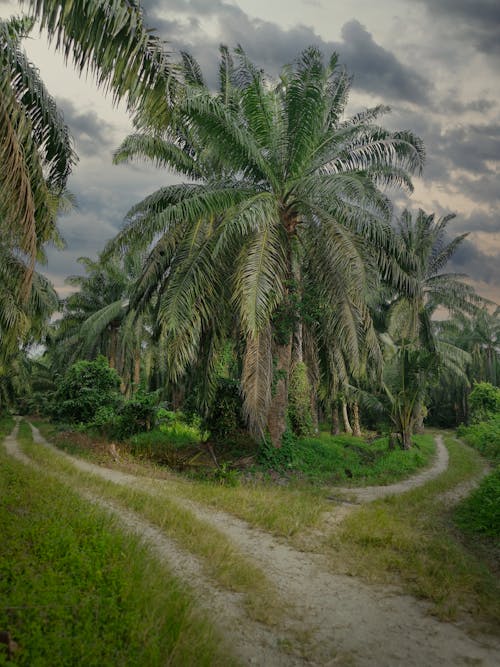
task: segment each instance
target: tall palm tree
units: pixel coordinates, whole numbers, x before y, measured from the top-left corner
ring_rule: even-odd
[[[11,244],[28,259],[21,296],[27,298],[37,255],[44,243],[57,237],[55,221],[60,196],[64,191],[69,174],[76,161],[68,131],[52,97],[48,93],[35,67],[27,58],[20,43],[33,26],[33,19],[38,19],[50,38],[67,58],[72,58],[80,72],[87,70],[94,74],[99,85],[112,93],[115,101],[125,99],[129,108],[136,113],[136,122],[154,123],[157,113],[163,118],[168,115],[174,81],[163,43],[144,26],[140,4],[134,0],[117,0],[111,3],[100,0],[77,0],[70,3],[45,0],[26,0],[32,11],[30,18],[0,21],[0,190],[0,224],[2,230],[9,229]]]
[[[85,257],[79,258],[79,262],[85,266],[86,276],[70,276],[66,281],[79,289],[64,301],[62,318],[55,323],[52,339],[54,367],[63,367],[79,358],[92,359],[99,355],[106,356],[111,368],[115,368],[123,379],[122,390],[129,395],[139,385],[141,369],[141,353],[150,335],[146,326],[146,310],[137,316],[134,310],[129,308],[129,299],[131,288],[142,269],[143,259],[138,253],[129,255],[122,260],[112,259],[94,261]]]
[[[76,155],[72,149],[68,129],[39,76],[36,68],[27,58],[21,46],[21,40],[31,29],[32,23],[26,20],[15,19],[8,21],[0,21],[0,161],[2,165],[0,172],[0,229],[4,246],[8,243],[12,252],[19,256],[26,268],[18,291],[22,299],[28,299],[36,259],[40,258],[45,242],[57,240],[56,216],[69,174],[76,160]]]
[[[388,333],[394,345],[387,368],[388,379],[385,385],[395,411],[396,421],[400,428],[404,447],[410,446],[412,431],[416,425],[418,431],[423,428],[424,404],[430,378],[437,377],[440,369],[466,381],[465,370],[469,357],[467,353],[444,338],[436,338],[432,318],[438,308],[446,309],[452,315],[477,312],[481,299],[472,287],[463,281],[464,275],[445,272],[446,265],[466,237],[467,233],[449,239],[447,226],[456,217],[452,213],[438,219],[420,209],[414,218],[409,211],[404,211],[398,224],[398,232],[406,251],[406,265],[413,282],[413,294],[399,293],[392,301],[386,313],[388,320]],[[395,380],[399,372],[399,384]]]
[[[371,328],[365,300],[367,265],[375,263],[398,285],[405,280],[397,265],[397,243],[390,227],[391,203],[379,186],[394,185],[411,187],[409,173],[422,167],[424,155],[421,141],[409,132],[389,132],[374,122],[387,108],[374,108],[347,120],[342,119],[351,81],[338,67],[336,54],[325,64],[318,49],[305,49],[292,66],[284,69],[278,82],[271,82],[238,49],[236,66],[225,56],[221,68],[222,91],[214,95],[195,78],[188,82],[177,109],[178,121],[160,137],[142,137],[137,154],[151,157],[194,182],[162,188],[133,208],[128,215],[128,224],[111,245],[113,249],[154,244],[136,293],[135,303],[154,291],[158,296],[158,317],[167,344],[169,367],[175,379],[198,357],[201,344],[209,339],[215,350],[231,313],[245,342],[242,382],[244,405],[252,430],[261,436],[267,426],[272,442],[279,447],[285,428],[293,343],[298,328],[309,328],[300,308],[306,284],[314,285],[326,310],[331,333],[344,346],[353,365],[360,338]],[[118,153],[121,158],[135,154],[129,139]],[[144,150],[148,140],[155,150]],[[188,130],[178,135],[179,125]],[[374,335],[367,338],[376,345]]]

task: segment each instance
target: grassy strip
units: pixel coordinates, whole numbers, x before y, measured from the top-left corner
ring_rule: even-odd
[[[492,572],[464,542],[454,526],[451,517],[452,513],[440,499],[440,495],[478,474],[483,464],[478,454],[450,437],[444,439],[450,455],[449,470],[423,486],[401,495],[388,497],[365,506],[349,515],[324,543],[332,565],[335,569],[376,581],[391,582],[397,575],[405,589],[414,595],[432,601],[434,613],[443,619],[456,619],[465,612],[489,629],[495,628],[500,616],[500,587]]]
[[[317,525],[323,512],[332,507],[324,498],[325,494],[323,490],[308,486],[294,484],[283,487],[264,481],[258,481],[233,487],[224,486],[215,482],[193,480],[174,473],[168,473],[168,484],[161,486],[163,492],[171,496],[182,497],[218,510],[226,511],[256,526],[281,536],[291,536],[306,528]],[[40,421],[37,426],[44,436],[66,452],[81,456],[83,448],[76,443],[72,445],[68,438],[61,439],[54,425]],[[160,471],[157,467],[142,465],[130,465],[132,474],[153,477]],[[89,459],[89,449],[85,453]]]
[[[15,423],[14,419],[8,415],[0,417],[0,442],[6,435],[10,434],[14,427]]]
[[[67,486],[41,472],[31,470],[8,457],[0,446],[0,507],[2,542],[0,553],[0,629],[9,631],[19,646],[11,662],[0,649],[0,665],[85,665],[89,667],[188,665],[236,665],[235,661],[225,653],[211,626],[194,611],[192,601],[180,584],[150,554],[137,538],[122,534],[105,513],[83,501]]]
[[[294,450],[294,465],[311,480],[321,482],[356,486],[388,484],[398,481],[429,465],[436,450],[434,438],[429,434],[414,436],[415,447],[408,451],[388,449],[388,437],[380,438],[370,443],[351,436],[333,436],[322,432],[318,437],[299,439]]]
[[[324,498],[330,490],[294,481],[284,487],[263,480],[242,484],[235,487],[223,486],[214,482],[189,480],[179,475],[170,474],[165,490],[168,494],[186,498],[215,509],[228,512],[246,521],[250,524],[281,536],[290,537],[306,529],[319,526],[323,512],[330,510],[332,505]],[[397,451],[387,451],[387,443],[383,438],[369,445],[359,439],[348,436],[333,437],[325,434],[319,439],[314,439],[314,446],[308,449],[310,471],[317,464],[319,477],[324,481],[334,470],[339,469],[341,460],[357,471],[358,479],[354,483],[389,483],[403,478],[428,465],[435,451],[435,443],[431,435],[416,436],[418,447],[409,452]],[[89,458],[89,452],[66,437],[58,437],[57,429],[51,424],[41,422],[36,425],[46,437],[65,450]],[[352,448],[362,450],[365,463],[361,466],[359,457]],[[144,464],[133,469],[134,474],[144,474]],[[155,476],[156,468],[146,467],[147,476]],[[306,448],[301,444],[302,449],[305,462]]]
[[[492,546],[500,547],[500,465],[496,470],[483,479],[480,485],[461,503],[457,507],[454,514],[455,521],[461,530],[472,536],[477,536],[491,542]]]
[[[121,486],[76,469],[72,464],[53,452],[34,444],[28,424],[22,423],[20,428],[19,439],[25,451],[38,463],[58,472],[66,477],[68,481],[109,499],[116,501],[121,505],[137,512],[179,543],[183,548],[201,558],[206,573],[227,589],[244,594],[247,611],[252,618],[270,625],[275,624],[283,614],[284,602],[278,598],[277,592],[264,573],[243,556],[238,551],[224,534],[195,517],[192,513],[166,495],[160,493],[161,489],[160,482],[151,483],[150,491]]]

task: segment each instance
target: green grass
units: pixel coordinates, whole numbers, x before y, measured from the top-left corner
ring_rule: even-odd
[[[213,481],[198,481],[173,473],[168,473],[168,483],[162,487],[162,492],[171,497],[185,498],[218,510],[226,511],[244,520],[253,525],[281,536],[291,536],[307,528],[313,527],[319,524],[323,512],[331,508],[331,503],[325,500],[325,490],[308,485],[293,484],[283,487],[264,480],[253,479],[250,483],[241,484],[235,487],[225,486]],[[151,477],[164,474],[159,468],[131,465],[133,474]],[[47,439],[51,440],[56,432],[53,425],[41,422],[36,425]],[[78,450],[78,446],[72,447],[65,441],[64,451]],[[59,446],[59,438],[54,438],[54,442]]]
[[[14,419],[8,415],[0,416],[0,441],[13,430],[15,423]]]
[[[42,472],[32,470],[8,457],[0,446],[0,515],[2,519],[2,546],[0,553],[0,629],[9,631],[20,647],[10,664],[4,652],[0,650],[0,665],[13,664],[32,667],[84,665],[90,667],[187,665],[232,665],[236,662],[226,654],[211,626],[194,611],[192,600],[185,590],[136,538],[122,534],[106,514],[82,500],[67,486]]]
[[[461,530],[470,535],[475,535],[490,539],[495,545],[500,546],[500,467],[483,479],[478,488],[456,508],[454,516],[456,523]]]
[[[496,627],[500,616],[500,586],[493,573],[473,549],[468,546],[453,524],[451,511],[444,505],[439,496],[480,473],[483,464],[477,453],[448,436],[446,442],[450,456],[449,469],[437,478],[418,488],[401,495],[389,497],[366,505],[350,514],[333,533],[326,538],[324,547],[335,570],[377,581],[392,582],[399,580],[407,591],[414,595],[432,601],[434,613],[444,619],[456,619],[464,614],[471,614],[489,629]]]
[[[319,437],[299,439],[294,450],[294,466],[312,480],[324,483],[338,483],[355,485],[378,484],[387,484],[401,479],[430,464],[435,448],[434,438],[430,435],[414,436],[414,447],[408,451],[388,449],[388,438],[379,438],[370,443],[366,443],[362,439],[349,436],[333,436],[322,432]]]
[[[176,500],[164,491],[165,481],[153,480],[148,484],[149,488],[133,488],[121,486],[80,471],[59,455],[33,443],[29,426],[24,422],[20,426],[19,439],[23,448],[33,460],[65,477],[69,483],[93,492],[133,510],[158,527],[167,535],[173,538],[187,551],[199,557],[208,576],[212,577],[228,590],[242,593],[248,613],[255,620],[274,625],[281,618],[284,606],[275,588],[262,571],[240,553],[223,533],[205,523],[182,505],[182,499]]]
[[[458,434],[468,444],[477,449],[480,453],[491,461],[500,464],[500,415],[496,415],[490,419],[467,427],[463,426],[459,427]]]

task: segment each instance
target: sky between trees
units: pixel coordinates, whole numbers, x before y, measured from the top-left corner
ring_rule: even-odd
[[[383,119],[386,127],[411,129],[423,138],[427,152],[427,164],[422,178],[415,178],[415,192],[409,200],[399,192],[395,194],[396,209],[421,207],[440,215],[454,211],[458,216],[449,229],[454,234],[470,230],[470,236],[457,253],[450,268],[470,275],[479,293],[500,302],[500,234],[498,173],[500,149],[500,97],[497,72],[500,61],[500,5],[494,0],[398,0],[383,0],[375,4],[360,0],[350,1],[291,0],[284,5],[280,0],[168,0],[145,0],[146,22],[155,27],[174,52],[185,48],[200,61],[208,82],[215,79],[218,45],[223,42],[232,47],[240,42],[251,59],[273,74],[305,47],[315,43],[326,55],[336,49],[354,79],[349,112],[379,103],[390,104],[393,113]],[[35,35],[24,45],[58,103],[73,134],[80,160],[68,185],[77,198],[78,208],[60,220],[59,226],[68,246],[65,251],[49,250],[49,264],[42,269],[63,296],[71,289],[63,283],[65,276],[83,271],[76,261],[79,256],[95,256],[107,240],[116,234],[129,207],[160,186],[179,179],[145,165],[111,166],[111,152],[132,129],[124,108],[113,106],[90,80],[79,79],[73,69],[49,48],[44,37]],[[22,12],[18,2],[0,0],[0,18]]]

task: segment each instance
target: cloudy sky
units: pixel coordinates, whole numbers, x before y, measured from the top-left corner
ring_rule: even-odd
[[[393,108],[383,122],[393,128],[415,130],[424,140],[428,157],[423,177],[415,179],[415,191],[410,200],[401,195],[395,204],[442,215],[453,211],[458,216],[450,226],[454,235],[468,230],[471,234],[456,255],[451,268],[469,274],[480,293],[500,303],[500,214],[499,162],[500,152],[500,3],[496,0],[369,0],[271,0],[143,0],[148,22],[168,42],[172,52],[188,50],[200,61],[209,82],[215,77],[219,44],[242,45],[253,61],[274,75],[304,47],[317,44],[326,54],[336,51],[353,78],[350,112],[382,102]],[[63,296],[69,289],[63,282],[67,275],[82,272],[75,260],[81,255],[93,257],[118,230],[129,207],[162,184],[175,182],[176,176],[144,166],[112,166],[110,153],[131,130],[131,124],[123,108],[115,108],[89,80],[81,80],[48,45],[44,37],[34,34],[25,47],[59,105],[72,132],[80,160],[70,181],[70,190],[77,196],[78,208],[59,222],[68,246],[64,251],[49,250],[49,264],[43,269]],[[21,12],[16,1],[0,0],[0,17]]]

